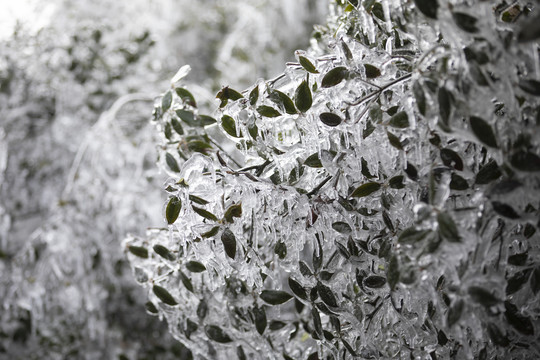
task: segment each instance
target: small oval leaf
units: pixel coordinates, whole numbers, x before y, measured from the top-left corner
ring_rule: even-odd
[[[347,68],[340,66],[330,70],[329,72],[325,74],[322,80],[321,87],[326,88],[332,87],[339,84],[342,81],[348,76],[348,72]]]
[[[160,286],[156,285],[153,286],[153,291],[156,296],[164,303],[171,306],[174,306],[178,304],[174,298],[167,290]]]
[[[263,290],[260,295],[260,298],[267,303],[273,305],[277,305],[282,304],[288,301],[294,297],[288,293],[284,291],[274,290]]]
[[[174,196],[175,197],[171,197],[166,208],[166,219],[169,225],[174,223],[177,219],[180,213],[182,206],[181,200],[178,197]]]
[[[167,260],[172,261],[176,260],[176,257],[170,250],[163,246],[158,244],[157,244],[153,246],[154,253],[155,251],[158,255]]]
[[[197,206],[192,206],[193,210],[199,215],[209,220],[216,221],[218,221],[218,218],[212,213],[202,208],[196,207]]]
[[[188,261],[186,264],[186,268],[191,272],[198,273],[203,272],[207,269],[206,268],[202,263],[195,261]]]
[[[295,102],[296,106],[300,112],[304,113],[310,109],[312,105],[312,96],[310,88],[306,80],[304,80],[298,87],[295,94]]]
[[[180,172],[180,169],[174,156],[169,153],[166,153],[166,163],[169,168],[174,172]]]
[[[368,182],[356,188],[351,195],[353,197],[364,197],[369,195],[377,191],[381,188],[381,184],[380,184],[376,182]]]
[[[172,93],[171,91],[167,91],[167,93],[163,96],[161,105],[163,113],[164,112],[165,112],[171,107],[172,101]]]
[[[389,125],[396,128],[401,128],[401,129],[409,127],[409,122],[407,113],[405,111],[401,111],[392,116],[389,121]]]
[[[225,229],[222,234],[221,236],[221,240],[223,244],[226,253],[228,257],[234,259],[236,254],[236,239],[234,234],[231,230],[227,229]]]
[[[269,106],[263,105],[262,105],[257,108],[257,111],[261,116],[266,117],[272,118],[281,116],[281,114],[275,109]]]
[[[219,343],[229,343],[233,341],[227,333],[225,332],[219,327],[215,325],[208,325],[206,326],[205,327],[205,332],[209,339]]]
[[[315,74],[318,74],[319,72],[313,64],[309,59],[303,56],[299,56],[299,62],[302,67],[308,72]]]
[[[134,255],[141,258],[148,258],[148,251],[146,248],[139,246],[135,246],[131,245],[128,247],[128,251]]]
[[[333,113],[328,112],[324,112],[319,115],[320,120],[325,124],[325,125],[333,127],[338,126],[342,121],[341,117]]]
[[[495,135],[490,125],[486,121],[479,117],[471,116],[470,119],[471,128],[476,137],[482,142],[487,145],[494,148],[498,148],[498,147]]]
[[[363,284],[364,286],[370,288],[375,288],[375,289],[383,287],[386,283],[386,278],[382,276],[374,275],[372,275],[365,278],[364,277]]]

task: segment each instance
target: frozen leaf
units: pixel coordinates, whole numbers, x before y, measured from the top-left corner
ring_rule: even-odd
[[[413,244],[417,242],[421,241],[432,231],[428,230],[418,230],[414,227],[410,227],[402,231],[400,235],[399,234],[398,242],[408,244]]]
[[[231,100],[235,101],[240,99],[243,98],[243,95],[237,91],[227,86],[220,90],[216,96],[216,98],[217,98],[223,101],[224,100]]]
[[[529,239],[530,238],[536,233],[536,228],[532,225],[529,223],[527,223],[524,228],[523,234],[525,238]]]
[[[388,131],[387,132],[387,136],[389,141],[392,146],[399,150],[403,150],[403,146],[399,138],[399,137]]]
[[[176,94],[180,97],[183,102],[191,106],[196,108],[197,107],[196,102],[192,94],[187,90],[183,88],[176,88],[175,90]]]
[[[295,102],[296,106],[300,112],[304,113],[310,109],[312,105],[312,96],[311,91],[308,84],[305,79],[298,87],[295,94]]]
[[[336,307],[338,306],[336,298],[334,294],[330,288],[318,281],[317,286],[317,291],[322,301],[327,305],[331,307]]]
[[[531,289],[534,295],[537,295],[540,290],[540,267],[536,267],[532,272],[530,279],[530,283]]]
[[[286,257],[287,253],[287,247],[285,243],[282,241],[278,241],[274,247],[274,252],[279,258],[283,260]]]
[[[391,188],[398,189],[403,189],[405,186],[404,182],[403,184],[404,178],[404,176],[403,175],[399,175],[391,178],[388,182],[388,183]]]
[[[396,128],[401,128],[401,129],[409,127],[409,122],[407,113],[405,111],[401,111],[392,116],[389,121],[389,125]]]
[[[216,119],[208,115],[199,115],[198,117],[200,125],[200,126],[204,126],[211,125],[217,122]]]
[[[534,153],[526,151],[517,151],[511,156],[510,161],[511,165],[515,168],[521,171],[530,172],[535,172],[540,171],[540,157]]]
[[[308,156],[304,162],[304,165],[314,168],[321,168],[322,166],[322,164],[318,153],[311,154],[313,155]]]
[[[166,219],[168,223],[169,224],[173,224],[177,219],[180,213],[182,206],[181,200],[178,197],[174,196],[169,199],[169,200],[168,204],[166,208]]]
[[[255,307],[253,310],[255,325],[257,332],[261,335],[263,334],[267,326],[267,318],[266,313],[264,307]]]
[[[478,184],[487,184],[493,181],[498,179],[502,174],[495,160],[491,160],[481,168],[476,176],[475,183]]]
[[[303,300],[307,300],[308,299],[306,289],[302,286],[297,281],[290,277],[289,276],[288,283],[290,288],[294,295]]]
[[[462,177],[454,173],[451,176],[451,181],[449,185],[450,189],[455,190],[461,191],[462,190],[467,190],[469,187],[468,182]]]
[[[180,170],[176,160],[173,155],[169,154],[171,153],[166,153],[166,163],[170,170],[174,172],[180,172]]]
[[[499,304],[500,300],[487,290],[481,287],[477,286],[471,286],[468,290],[469,295],[471,296],[472,300],[486,307],[490,307]]]
[[[425,16],[433,19],[437,19],[437,15],[438,7],[439,7],[438,0],[414,0],[414,2],[416,6]]]
[[[225,212],[224,217],[225,220],[230,223],[234,222],[234,218],[240,218],[242,215],[242,205],[243,204],[239,203],[238,204],[234,204],[229,207]]]
[[[171,121],[172,128],[180,135],[184,135],[184,131],[182,126],[180,122],[174,118],[172,118]]]
[[[394,254],[394,257],[393,255],[388,263],[388,265],[386,271],[387,278],[388,284],[391,290],[394,290],[399,281],[400,276],[399,267],[399,263],[398,259]]]
[[[191,272],[198,273],[203,272],[207,269],[206,268],[202,263],[195,261],[188,261],[186,264],[186,268]]]
[[[349,224],[348,224],[344,222],[335,222],[332,224],[332,228],[338,232],[342,234],[348,234],[352,232],[352,229]]]
[[[171,106],[172,102],[172,93],[171,91],[167,91],[165,95],[163,96],[161,105],[162,109],[163,112],[167,111]]]
[[[381,188],[381,184],[380,184],[376,182],[368,182],[358,187],[352,192],[351,197],[365,197],[377,191]]]
[[[128,248],[128,251],[134,255],[141,258],[148,258],[148,251],[146,248],[139,246],[130,245]]]
[[[520,79],[518,85],[523,91],[529,94],[536,96],[540,96],[540,81],[535,80],[531,79]]]
[[[371,79],[379,77],[381,74],[381,73],[380,69],[373,65],[369,64],[364,64],[366,78]]]
[[[281,114],[275,109],[269,106],[263,105],[262,105],[257,108],[257,112],[262,116],[264,117],[268,117],[272,118],[275,117],[279,117]]]
[[[426,99],[424,91],[422,87],[419,82],[415,82],[412,87],[413,94],[415,98],[418,109],[420,113],[424,116],[425,116],[426,112]],[[430,0],[423,0],[431,3],[432,1]]]
[[[238,135],[237,132],[236,128],[235,121],[231,116],[227,115],[223,115],[221,120],[221,124],[226,133],[233,137],[241,137],[241,135]]]
[[[202,198],[191,194],[190,196],[189,194],[189,200],[200,205],[207,205],[209,202],[206,200]]]
[[[442,160],[444,165],[455,168],[457,170],[462,171],[463,169],[463,162],[461,158],[456,152],[452,150],[447,148],[444,148],[440,150],[440,154],[441,160]]]
[[[344,346],[351,355],[356,358],[358,355],[356,351],[353,348],[345,339],[341,338],[341,340]]]
[[[323,335],[323,331],[322,324],[319,312],[318,311],[314,306],[311,311],[315,333],[316,337],[314,338],[322,340]],[[310,358],[315,359],[315,356]]]
[[[307,277],[312,276],[313,276],[313,272],[309,267],[304,261],[299,261],[299,269],[302,275]]]
[[[342,81],[348,76],[348,72],[347,68],[340,66],[334,68],[325,74],[322,80],[321,87],[326,88],[332,87],[339,84]]]
[[[437,221],[439,225],[439,233],[443,239],[447,240],[451,242],[460,242],[460,236],[456,225],[454,221],[450,215],[444,212],[439,212],[437,215]]]
[[[152,291],[153,289],[154,294],[164,303],[171,306],[174,306],[178,304],[172,295],[164,288],[160,286],[156,285],[154,285]]]
[[[154,304],[150,301],[149,301],[145,303],[145,307],[146,311],[152,314],[158,314],[158,310]]]
[[[495,201],[493,201],[492,204],[494,211],[500,215],[510,219],[516,219],[520,218],[520,216],[511,206],[501,202]]]
[[[267,303],[273,305],[279,305],[284,303],[290,300],[293,296],[288,293],[284,291],[274,290],[263,290],[260,295],[260,298]]]
[[[200,319],[204,319],[207,316],[208,312],[208,305],[205,299],[203,297],[199,303],[196,311],[197,315]]]
[[[494,344],[504,347],[506,347],[510,344],[510,340],[508,339],[507,335],[502,332],[498,326],[494,323],[491,322],[487,324],[487,332],[491,340],[492,340]]]
[[[206,325],[205,328],[205,332],[209,339],[219,343],[229,343],[233,341],[228,334],[219,327],[215,325]]]
[[[153,251],[163,258],[170,261],[174,261],[176,260],[176,256],[168,249],[164,246],[159,244],[157,244],[153,246]]]
[[[319,115],[320,120],[325,124],[325,125],[333,127],[338,126],[342,121],[341,117],[333,113],[328,112],[324,112]]]
[[[197,206],[192,206],[193,210],[199,215],[209,220],[214,221],[218,221],[218,218],[212,213],[202,208],[196,207]]]
[[[225,229],[222,234],[221,236],[221,240],[223,244],[226,253],[228,257],[234,259],[236,254],[236,238],[233,232],[228,229]]]
[[[287,114],[295,114],[298,112],[297,111],[293,102],[289,96],[282,92],[278,90],[274,90],[271,94],[270,98],[279,105],[283,106]],[[309,86],[308,89],[309,91]]]
[[[192,111],[185,110],[181,109],[178,109],[180,110],[176,110],[176,115],[184,122],[188,125],[194,127],[199,127],[200,123],[196,120],[195,115]]]
[[[516,306],[508,301],[504,301],[505,309],[505,317],[509,324],[513,326],[516,330],[524,335],[529,336],[534,336],[534,326],[530,318],[525,316],[521,314]]]
[[[318,247],[313,249],[312,261],[315,272],[317,272],[321,269],[324,255],[322,246],[318,238],[317,239],[317,243]]]
[[[220,227],[218,226],[214,226],[213,228],[206,232],[200,235],[204,238],[209,238],[215,236],[219,231]]]
[[[249,99],[250,105],[254,106],[257,102],[259,97],[259,87],[257,84],[251,91],[249,95]]]
[[[510,295],[515,293],[521,289],[529,279],[531,272],[535,272],[531,269],[525,269],[527,270],[520,271],[516,273],[511,277],[507,280],[506,295]],[[532,284],[532,278],[531,281],[531,287],[533,287]]]
[[[451,112],[452,102],[452,98],[448,90],[444,87],[440,87],[438,90],[438,95],[439,110],[440,118],[442,123],[438,123],[444,131],[450,131],[449,123]]]
[[[447,323],[448,327],[451,327],[459,321],[463,312],[464,308],[464,303],[461,299],[457,299],[450,307],[448,310],[447,315]]]
[[[470,119],[471,128],[476,137],[482,142],[487,145],[494,148],[498,148],[498,147],[495,135],[490,125],[486,121],[479,117],[471,116]]]
[[[302,67],[308,72],[315,74],[316,74],[320,73],[316,70],[316,68],[311,61],[307,58],[303,56],[299,56],[299,62]]]
[[[477,24],[477,19],[474,17],[468,14],[461,12],[453,12],[452,15],[454,20],[459,28],[467,32],[471,33],[475,33],[479,31],[479,30],[476,24]]]
[[[363,284],[365,287],[378,289],[379,288],[383,287],[386,283],[386,278],[381,276],[376,275],[372,275],[367,277],[363,280]]]

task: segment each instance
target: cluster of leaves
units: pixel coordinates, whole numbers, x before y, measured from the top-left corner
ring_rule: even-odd
[[[539,86],[530,49],[540,33],[527,25],[539,18],[527,4],[445,4],[441,1],[370,1],[333,2],[336,17],[314,34],[319,47],[329,50],[325,55],[300,51],[282,76],[257,84],[242,93],[225,86],[216,96],[220,103],[214,117],[202,113],[190,92],[176,80],[156,105],[153,118],[163,135],[160,165],[172,177],[166,187],[169,197],[165,211],[168,229],[151,230],[146,238],[131,238],[125,241],[131,263],[149,292],[148,312],[167,317],[171,333],[196,355],[211,357],[310,359],[423,357],[440,358],[492,358],[496,353],[515,358],[539,355],[534,339],[538,329],[539,255],[538,240],[539,190]]]

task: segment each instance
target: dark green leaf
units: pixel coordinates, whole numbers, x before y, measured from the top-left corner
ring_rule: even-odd
[[[452,150],[447,148],[444,148],[440,150],[440,154],[441,160],[442,160],[444,165],[455,168],[457,170],[462,171],[463,169],[463,162],[461,158],[456,152]]]
[[[341,338],[341,340],[344,346],[351,355],[355,358],[359,357],[357,353],[352,347],[345,339]]]
[[[189,141],[187,145],[189,150],[195,152],[199,152],[205,154],[206,154],[209,149],[212,149],[212,146],[204,141],[200,140],[192,140],[194,141]]]
[[[304,162],[304,165],[307,166],[314,168],[321,168],[322,166],[322,164],[318,153],[311,154],[313,155],[308,156]]]
[[[310,109],[312,105],[312,96],[311,91],[308,84],[305,79],[298,87],[295,94],[295,102],[296,106],[300,112],[304,113]]]
[[[211,125],[215,123],[216,123],[216,119],[213,118],[213,117],[206,115],[198,115],[200,126],[204,126]]]
[[[342,234],[350,234],[352,231],[352,229],[348,223],[344,222],[335,222],[332,224],[332,228],[336,231]]]
[[[444,346],[448,343],[448,339],[445,333],[441,330],[439,330],[437,334],[437,337],[438,343],[440,346]]]
[[[189,200],[193,202],[201,205],[205,205],[209,203],[209,202],[204,199],[194,195],[189,195]]]
[[[170,250],[163,246],[158,244],[157,244],[153,246],[154,253],[155,251],[158,255],[167,260],[172,261],[176,260],[176,257]]]
[[[511,219],[516,219],[520,218],[520,216],[511,206],[497,201],[493,201],[492,204],[494,211],[500,215]]]
[[[191,111],[179,109],[180,110],[176,110],[176,115],[184,122],[188,125],[193,127],[197,127],[201,126],[199,122],[195,120],[195,114]]]
[[[253,88],[249,95],[249,99],[250,105],[254,106],[257,102],[259,95],[259,87],[258,85]]]
[[[302,275],[307,277],[309,276],[313,276],[313,272],[312,271],[307,264],[303,261],[299,261],[299,269]]]
[[[469,187],[468,182],[462,177],[454,173],[453,173],[451,177],[451,181],[449,187],[453,190],[467,190]]]
[[[369,195],[377,191],[381,188],[381,184],[380,184],[376,182],[368,182],[358,187],[352,192],[351,197],[364,197]]]
[[[158,312],[158,310],[154,304],[150,301],[149,301],[145,303],[145,307],[146,311],[152,314],[157,314]]]
[[[132,253],[134,255],[141,258],[148,258],[148,251],[146,248],[139,246],[135,246],[131,245],[128,247],[128,251]]]
[[[387,211],[385,209],[382,214],[383,221],[391,233],[394,233],[395,231],[392,221]],[[380,256],[383,257],[385,256]]]
[[[440,117],[442,124],[441,128],[445,131],[449,131],[449,121],[451,113],[452,99],[450,94],[445,87],[440,87],[438,90],[438,95],[439,111]]]
[[[208,211],[202,208],[196,207],[197,206],[192,206],[193,210],[199,215],[209,220],[216,221],[218,221],[218,219],[215,215]]]
[[[425,116],[426,112],[426,100],[424,91],[422,87],[419,82],[415,82],[412,87],[413,94],[415,98],[418,109],[420,113],[424,116]],[[433,1],[431,0],[424,0],[431,3]]]
[[[403,175],[399,175],[391,178],[388,182],[389,186],[392,188],[397,189],[401,189],[405,187],[405,184],[403,183],[404,179],[404,177]]]
[[[494,148],[498,148],[497,142],[493,131],[491,127],[486,121],[479,117],[471,116],[470,119],[471,128],[476,137],[482,142],[487,145]]]
[[[460,242],[460,236],[456,225],[454,221],[450,215],[444,212],[439,212],[437,215],[437,219],[439,226],[439,233],[443,239],[447,240],[451,242]]]
[[[194,293],[194,289],[190,278],[185,275],[182,271],[178,271],[182,283],[186,288],[187,290],[193,293]]]
[[[331,70],[325,74],[322,80],[321,87],[326,88],[332,87],[338,84],[348,76],[348,72],[347,68],[340,66],[341,67],[336,67]]]
[[[308,299],[306,289],[300,285],[297,281],[289,277],[288,282],[290,288],[294,295],[301,299],[306,300]]]
[[[366,124],[366,128],[364,130],[362,135],[363,137],[363,139],[365,139],[371,135],[376,128],[369,119]]]
[[[386,272],[387,278],[388,283],[391,290],[394,290],[395,287],[399,281],[400,276],[399,267],[399,263],[398,259],[394,254],[390,260],[388,264]]]
[[[188,318],[186,321],[185,334],[188,339],[190,339],[191,334],[195,333],[196,332],[198,328],[198,324]]]
[[[274,247],[274,252],[279,258],[283,260],[286,256],[287,254],[287,248],[286,244],[282,241],[280,241],[276,243]]]
[[[216,96],[216,98],[220,99],[221,100],[232,100],[234,101],[243,98],[243,95],[235,90],[227,86],[220,90]]]
[[[389,121],[389,125],[396,128],[406,128],[410,125],[409,122],[407,113],[405,111],[401,111],[392,116]]]
[[[267,303],[273,305],[277,305],[282,304],[290,300],[293,296],[288,293],[284,291],[274,290],[263,290],[260,295],[260,298]]]
[[[171,106],[172,102],[172,93],[171,91],[167,91],[167,93],[163,96],[161,105],[162,109],[163,112],[167,111]]]
[[[243,204],[239,203],[238,204],[234,204],[229,207],[225,212],[224,217],[225,220],[230,223],[234,222],[234,218],[240,218],[242,215],[242,205]]]
[[[205,299],[203,297],[199,303],[199,304],[196,311],[197,315],[200,319],[204,319],[207,316],[208,312],[208,305]]]
[[[529,277],[533,271],[532,269],[525,269],[527,270],[520,271],[516,273],[510,278],[507,280],[506,295],[510,295],[513,294],[521,289],[525,284],[528,281]],[[531,288],[532,286],[532,278],[531,280]]]
[[[231,230],[227,229],[225,229],[222,234],[221,236],[221,240],[223,244],[226,253],[228,257],[234,259],[236,254],[236,239],[234,234]]]
[[[269,325],[269,329],[272,331],[280,330],[281,329],[287,325],[288,324],[282,321],[276,320],[272,320]]]
[[[414,2],[417,8],[421,12],[427,17],[434,19],[437,19],[437,11],[439,6],[438,1],[439,0],[414,0]]]
[[[308,72],[315,74],[317,74],[319,73],[316,69],[312,62],[310,60],[303,56],[299,56],[299,62],[302,67]]]
[[[502,332],[498,326],[494,323],[490,322],[487,326],[487,331],[490,338],[493,342],[495,344],[499,346],[505,347],[509,345],[510,341],[506,335],[502,333]]]
[[[174,172],[180,172],[180,170],[176,160],[175,160],[174,156],[169,153],[166,153],[166,163],[169,168]]]
[[[153,286],[153,291],[156,296],[164,303],[171,306],[174,306],[178,304],[171,294],[165,289],[163,287],[156,285]]]
[[[371,79],[379,77],[381,74],[381,73],[380,69],[370,64],[364,64],[366,78]]]
[[[453,12],[452,14],[454,20],[459,28],[467,32],[474,33],[478,32],[479,30],[477,26],[476,27],[477,20],[476,18],[468,14],[461,12]]]
[[[405,172],[410,179],[414,181],[417,181],[418,179],[418,172],[415,166],[408,162],[407,161],[407,166],[405,170]]]
[[[317,286],[317,291],[322,301],[327,305],[331,307],[336,307],[338,306],[336,298],[334,294],[330,288],[318,281]]]
[[[219,343],[229,343],[233,341],[227,333],[223,331],[220,327],[213,325],[208,325],[206,326],[205,327],[205,332],[209,339]]]
[[[383,287],[386,283],[386,278],[382,276],[374,275],[372,275],[367,277],[363,280],[363,284],[365,287],[372,288],[379,288]]]
[[[472,300],[486,307],[490,307],[499,304],[500,300],[487,290],[481,287],[477,286],[471,286],[468,290],[469,295],[471,296]]]
[[[499,178],[502,174],[495,160],[491,160],[480,169],[476,177],[475,182],[477,184],[487,184]]]
[[[263,334],[267,326],[267,318],[266,313],[264,307],[258,308],[260,307],[255,307],[253,310],[254,319],[257,332],[261,335]]]
[[[219,231],[220,227],[218,226],[214,226],[213,228],[206,232],[202,234],[201,233],[201,237],[206,238],[212,237],[216,235]]]
[[[403,147],[401,142],[399,138],[395,135],[388,131],[387,132],[387,136],[389,141],[392,146],[399,150],[403,150]]]
[[[447,313],[447,323],[448,327],[451,327],[459,321],[461,317],[462,313],[464,309],[464,303],[461,299],[457,299],[452,305],[449,309]]]
[[[325,125],[333,127],[337,126],[341,124],[342,120],[340,116],[333,113],[328,112],[324,112],[319,115],[320,120],[325,124]]]
[[[186,264],[186,268],[191,272],[198,273],[203,272],[207,269],[206,268],[202,263],[195,261],[188,261]]]
[[[257,108],[257,111],[261,116],[266,117],[271,117],[269,118],[277,117],[281,115],[277,110],[269,106],[263,105],[262,105]]]
[[[171,119],[171,124],[174,130],[180,135],[184,135],[184,131],[179,121],[174,118]]]
[[[282,92],[277,90],[274,90],[271,94],[270,98],[274,101],[279,105],[283,106],[284,109],[287,114],[296,114],[297,112],[293,102],[289,96]]]
[[[516,330],[525,335],[530,336],[534,336],[534,326],[530,318],[525,316],[521,314],[516,306],[508,301],[505,301],[505,316],[509,324],[513,326]]]
[[[321,323],[320,315],[318,311],[314,306],[311,311],[312,319],[313,317],[314,328],[316,336],[316,339],[322,340],[323,334],[322,321]]]
[[[181,200],[178,197],[174,196],[175,197],[171,197],[166,208],[166,219],[168,223],[169,224],[173,224],[177,219],[181,210],[182,206]]]
[[[228,115],[223,115],[221,120],[221,124],[226,133],[233,137],[241,137],[241,135],[237,134],[236,126],[234,118]]]
[[[531,172],[535,172],[540,171],[540,157],[534,153],[530,152],[523,151],[519,151],[514,153],[511,157],[510,162],[513,167],[521,171]]]
[[[402,231],[400,235],[399,234],[398,243],[412,244],[423,240],[431,231],[432,230],[418,230],[413,227],[411,227]]]
[[[540,96],[540,81],[529,79],[520,79],[518,85],[522,90],[532,95],[539,96]]]
[[[534,226],[529,223],[527,223],[524,228],[523,234],[525,238],[529,239],[530,238],[536,233],[536,230]]]
[[[536,267],[532,272],[530,279],[530,283],[531,289],[535,297],[540,290],[540,267]]]
[[[177,95],[181,98],[183,102],[193,107],[197,107],[196,102],[192,94],[187,90],[183,88],[176,88],[175,91]]]

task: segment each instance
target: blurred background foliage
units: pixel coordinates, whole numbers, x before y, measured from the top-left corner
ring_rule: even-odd
[[[148,122],[155,94],[160,93],[180,65],[191,64],[190,87],[203,107],[213,110],[215,93],[224,85],[241,88],[281,73],[286,62],[294,59],[294,49],[308,47],[314,24],[323,22],[328,3],[305,0],[294,1],[242,0],[232,2],[217,0],[179,0],[85,1],[53,0],[45,2],[27,0],[20,3],[19,22],[6,22],[16,5],[5,5],[0,36],[0,274],[0,358],[25,359],[186,358],[188,352],[170,338],[165,324],[145,315],[143,290],[136,285],[122,252],[120,241],[128,232],[143,233],[147,224],[162,225],[163,194],[160,189],[166,177],[155,168],[157,139]]]

